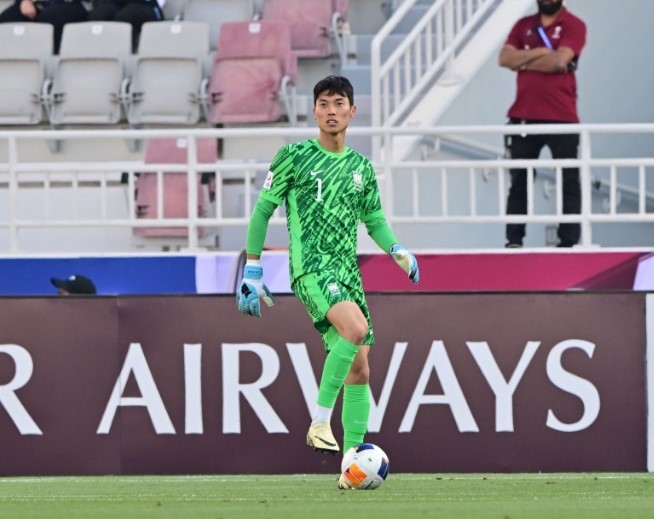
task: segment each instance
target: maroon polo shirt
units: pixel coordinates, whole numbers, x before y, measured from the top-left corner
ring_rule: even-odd
[[[509,110],[508,116],[512,118],[575,123],[579,122],[577,110],[577,87],[575,74],[572,70],[564,73],[548,73],[526,70],[517,72],[517,93],[515,101]],[[553,48],[568,47],[575,53],[575,61],[580,56],[586,40],[586,24],[563,7],[558,16],[552,24],[544,30]],[[518,49],[528,49],[547,46],[537,30],[540,24],[540,15],[536,14],[520,19],[511,30],[506,43]]]

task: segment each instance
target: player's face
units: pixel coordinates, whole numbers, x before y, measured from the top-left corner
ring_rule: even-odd
[[[350,120],[356,112],[356,108],[350,104],[348,98],[338,93],[330,95],[325,91],[318,96],[313,111],[314,116],[321,131],[328,133],[337,133],[342,131],[347,128]]]

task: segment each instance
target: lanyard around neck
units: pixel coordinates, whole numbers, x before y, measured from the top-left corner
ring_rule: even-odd
[[[548,49],[553,49],[553,47],[546,33],[544,28],[540,25],[537,25],[537,30],[543,42]]]

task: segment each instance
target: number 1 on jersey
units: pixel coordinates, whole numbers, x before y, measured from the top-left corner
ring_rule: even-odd
[[[324,201],[322,199],[322,179],[318,178],[316,178],[317,186],[317,190],[316,201],[320,202]]]

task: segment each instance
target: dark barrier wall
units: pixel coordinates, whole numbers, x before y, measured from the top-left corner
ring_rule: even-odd
[[[260,320],[237,313],[233,296],[197,296],[1,298],[0,305],[0,475],[190,473],[254,473],[339,472],[340,458],[318,456],[304,444],[324,355],[320,340],[302,306],[291,296],[281,296]],[[368,440],[379,443],[389,454],[395,472],[573,471],[646,471],[645,331],[644,293],[579,293],[499,294],[372,294],[369,299],[378,342],[371,355],[373,403]],[[336,435],[341,436],[339,407],[332,420]]]

